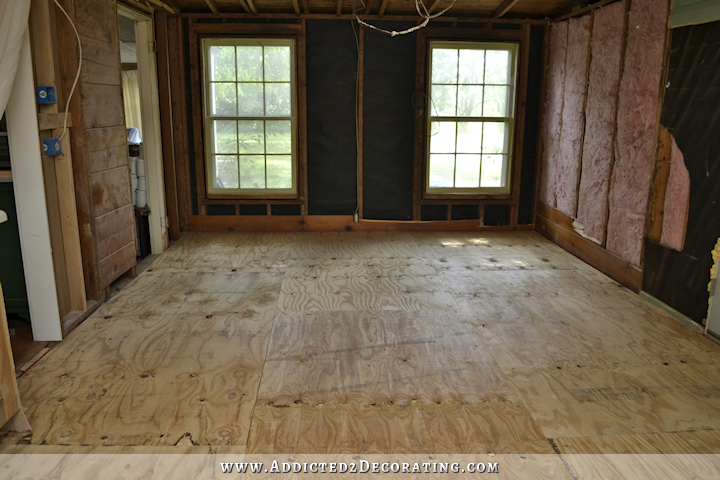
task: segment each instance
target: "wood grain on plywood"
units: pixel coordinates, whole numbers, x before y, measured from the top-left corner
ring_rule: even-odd
[[[13,452],[51,446],[101,453],[100,448],[174,449],[179,440],[212,448],[247,449],[248,453],[316,454],[321,453],[572,453],[618,452],[717,453],[720,410],[720,348],[534,232],[469,232],[338,232],[334,233],[189,233],[18,379],[33,431],[32,446],[16,446]],[[108,238],[115,222],[108,213]]]

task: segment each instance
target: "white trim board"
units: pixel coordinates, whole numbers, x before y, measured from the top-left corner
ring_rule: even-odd
[[[48,219],[38,124],[29,34],[26,29],[23,40],[18,67],[12,90],[6,110],[7,129],[21,246],[33,336],[36,341],[62,341],[62,331],[55,279]]]

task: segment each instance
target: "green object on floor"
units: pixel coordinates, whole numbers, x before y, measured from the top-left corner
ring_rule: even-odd
[[[8,314],[16,314],[29,321],[30,317],[24,273],[13,185],[13,183],[0,183],[0,209],[7,213],[8,221],[0,224],[0,281],[2,285],[5,298],[5,307]]]

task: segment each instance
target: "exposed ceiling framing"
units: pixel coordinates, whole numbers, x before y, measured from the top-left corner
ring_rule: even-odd
[[[353,0],[127,0],[164,9],[171,13],[193,13],[232,14],[243,13],[262,16],[268,16],[281,14],[298,16],[335,14],[337,16],[351,14],[353,10]],[[448,16],[456,17],[554,19],[593,7],[600,3],[604,4],[613,0],[457,0],[452,8],[447,12]],[[408,20],[419,18],[414,0],[354,0],[355,9],[361,15],[379,18],[385,16],[404,17]],[[429,13],[435,13],[451,5],[452,0],[419,0],[424,2]]]

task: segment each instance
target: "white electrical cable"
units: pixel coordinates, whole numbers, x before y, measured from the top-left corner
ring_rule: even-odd
[[[420,17],[424,19],[423,22],[416,26],[402,31],[391,31],[379,28],[364,21],[359,18],[355,4],[355,0],[353,0],[352,3],[353,15],[357,22],[367,27],[392,36],[402,35],[411,33],[427,26],[430,20],[438,17],[442,15],[452,8],[456,2],[456,0],[452,0],[451,4],[440,12],[430,15],[422,0],[415,0],[416,9]],[[365,6],[363,0],[360,0],[364,8]]]
[[[79,34],[74,23],[66,11],[58,1],[59,0],[54,0],[54,2],[71,24],[77,39],[79,55],[78,67],[74,82],[68,97],[67,100],[65,111],[63,127],[63,132],[57,141],[61,141],[64,137],[67,131],[67,124],[70,102],[80,77],[82,62],[82,48]]]

